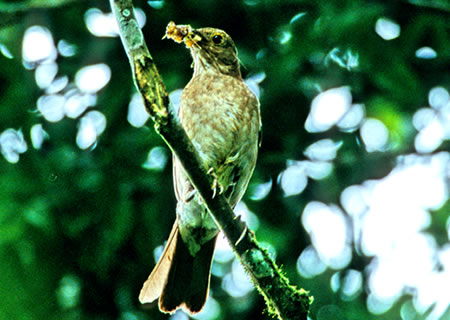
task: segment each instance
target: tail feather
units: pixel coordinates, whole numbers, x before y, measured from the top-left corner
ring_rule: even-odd
[[[217,236],[201,246],[200,251],[193,257],[184,243],[178,231],[178,224],[176,220],[165,249],[159,261],[142,288],[139,298],[142,304],[152,302],[159,297],[159,307],[162,312],[172,313],[181,308],[193,314],[201,311],[206,301],[209,292],[210,272],[215,246]]]
[[[161,294],[163,290],[166,283],[168,274],[171,267],[174,254],[177,243],[178,236],[178,224],[176,220],[172,229],[166,245],[164,250],[157,264],[145,282],[140,292],[139,299],[141,303],[150,303],[157,299]]]
[[[159,302],[160,311],[171,313],[181,307],[193,314],[201,311],[206,301],[209,291],[210,271],[215,245],[216,237],[203,245],[195,257],[191,256],[187,247],[182,240],[179,234],[173,261],[169,272],[168,279],[161,295]]]

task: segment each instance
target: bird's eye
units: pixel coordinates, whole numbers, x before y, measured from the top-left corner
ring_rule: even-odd
[[[224,41],[224,40],[223,36],[219,34],[215,34],[214,36],[213,34],[212,40],[214,44],[219,45],[223,43]]]

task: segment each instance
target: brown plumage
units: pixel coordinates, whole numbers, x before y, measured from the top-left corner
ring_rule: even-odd
[[[224,31],[212,28],[192,29],[188,26],[177,26],[171,22],[168,27],[166,36],[178,42],[184,41],[190,49],[194,62],[194,75],[183,91],[178,114],[180,121],[197,150],[209,172],[214,178],[216,191],[224,193],[233,208],[240,200],[246,189],[256,163],[260,122],[259,102],[244,82],[241,76],[239,62],[234,42]],[[207,211],[197,193],[186,176],[180,163],[174,158],[173,174],[175,191],[177,199],[177,217],[163,254],[142,289],[139,298],[142,303],[151,302],[159,298],[160,311],[171,313],[181,308],[191,313],[200,312],[206,301],[209,288],[210,271],[217,235],[219,230]]]

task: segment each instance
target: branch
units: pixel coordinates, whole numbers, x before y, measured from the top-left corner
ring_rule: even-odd
[[[144,104],[154,123],[155,130],[163,139],[182,164],[190,180],[203,199],[205,204],[214,220],[227,238],[232,248],[260,293],[264,296],[270,314],[284,320],[306,320],[310,304],[312,300],[304,289],[298,290],[290,284],[288,279],[265,250],[258,243],[254,235],[240,219],[235,216],[233,211],[223,195],[213,195],[212,184],[212,177],[208,175],[197,152],[169,106],[168,94],[162,81],[155,64],[148,50],[142,33],[135,18],[131,0],[110,0],[111,6],[119,26],[120,36],[131,65],[134,82],[143,99]]]

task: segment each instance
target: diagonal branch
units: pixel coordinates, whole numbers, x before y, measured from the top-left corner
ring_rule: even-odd
[[[119,26],[120,36],[131,65],[134,82],[143,99],[144,104],[154,123],[156,132],[164,139],[166,143],[182,164],[189,178],[201,196],[214,220],[226,236],[232,248],[260,293],[265,299],[270,314],[284,320],[306,320],[310,304],[312,300],[304,289],[298,290],[290,284],[287,278],[266,251],[258,243],[254,235],[240,219],[235,216],[232,209],[223,195],[213,195],[212,184],[212,177],[207,174],[198,154],[169,106],[169,100],[167,92],[153,60],[148,50],[142,33],[135,18],[131,0],[110,0],[111,6]]]

